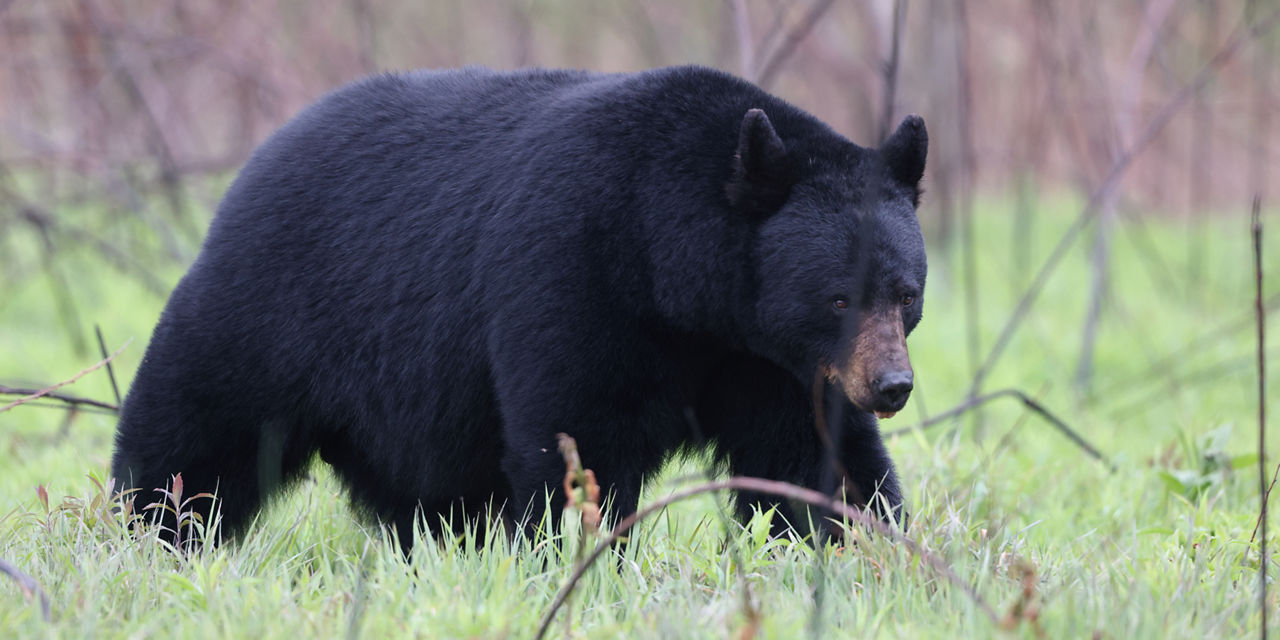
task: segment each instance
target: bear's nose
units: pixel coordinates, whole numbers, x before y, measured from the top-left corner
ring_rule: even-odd
[[[873,387],[880,410],[891,411],[897,411],[904,406],[913,388],[913,372],[909,369],[885,373],[874,381]]]

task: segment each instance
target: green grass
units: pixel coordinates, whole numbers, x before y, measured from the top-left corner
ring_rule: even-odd
[[[1216,327],[1246,320],[1252,307],[1251,261],[1245,217],[1234,213],[1188,231],[1186,223],[1158,218],[1119,227],[1092,393],[1082,399],[1071,387],[1089,286],[1087,242],[1072,249],[983,388],[1017,387],[1034,396],[1109,456],[1119,469],[1111,473],[1014,401],[998,400],[982,409],[980,424],[967,417],[891,440],[913,516],[908,535],[947,563],[1004,617],[1022,600],[1034,612],[1005,630],[991,624],[971,598],[898,545],[864,532],[850,548],[818,548],[767,538],[761,518],[744,529],[725,521],[717,499],[705,497],[681,503],[641,526],[624,559],[594,566],[572,596],[569,637],[722,638],[741,631],[756,607],[763,637],[1034,637],[1242,637],[1258,633],[1257,548],[1249,542],[1257,514],[1255,346],[1249,326],[1185,348]],[[533,549],[501,543],[480,553],[458,539],[424,542],[407,561],[377,528],[357,519],[328,468],[318,464],[301,487],[274,502],[242,541],[180,558],[163,550],[153,537],[123,532],[90,476],[105,477],[111,448],[112,417],[25,406],[0,415],[0,557],[32,576],[49,593],[53,619],[47,623],[14,581],[0,577],[0,636],[15,637],[529,637],[572,568],[577,538]],[[39,263],[35,238],[12,231],[0,246],[22,277],[7,278],[0,302],[0,383],[34,385],[65,379],[96,360],[96,351],[74,354]],[[963,401],[970,379],[959,247],[934,247],[924,321],[909,342],[919,383],[909,408],[883,427],[898,428]],[[69,254],[59,260],[87,326],[100,323],[111,349],[134,340],[115,364],[123,385],[136,367],[163,301],[87,255]],[[985,199],[976,223],[980,341],[985,354],[1032,274],[1012,251],[1012,207],[1002,199]],[[1079,206],[1068,197],[1041,202],[1028,251],[1031,269],[1041,264]],[[646,503],[689,483],[695,465],[670,470],[646,492]],[[112,397],[105,373],[95,372],[63,391],[103,399]],[[1280,282],[1280,231],[1267,240],[1269,292]],[[1187,264],[1189,232],[1204,251],[1198,272]],[[36,493],[41,485],[51,497],[47,509]],[[563,613],[550,633],[565,635]],[[181,269],[171,268],[161,275],[175,283]],[[1269,606],[1278,611],[1275,584]]]

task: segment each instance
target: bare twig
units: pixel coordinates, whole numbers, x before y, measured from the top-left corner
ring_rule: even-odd
[[[972,585],[960,578],[943,559],[921,547],[917,542],[872,516],[849,505],[841,500],[831,498],[813,490],[784,482],[750,477],[736,477],[707,483],[673,493],[649,505],[621,521],[608,537],[602,539],[585,559],[577,565],[542,618],[535,639],[543,638],[557,612],[593,563],[616,543],[632,527],[652,514],[660,512],[675,503],[697,495],[725,490],[748,491],[783,497],[832,511],[842,518],[868,527],[907,549],[964,592],[978,607],[994,625],[998,624],[998,616]]]
[[[907,7],[907,0],[894,0],[891,41],[889,55],[882,68],[884,87],[883,102],[881,114],[881,119],[878,130],[878,141],[883,142],[890,134],[895,114],[897,87],[900,63],[900,46],[905,26]]]
[[[1271,481],[1265,488],[1263,500],[1264,505],[1269,504],[1269,497],[1277,482],[1277,478],[1280,477],[1280,463],[1278,463],[1273,472]],[[1255,523],[1255,527],[1252,532],[1250,541],[1251,545],[1256,539],[1262,524],[1262,513],[1260,509],[1259,517]]]
[[[1039,270],[1002,329],[992,348],[975,374],[971,387],[977,390],[994,367],[1017,329],[1038,298],[1049,278],[1083,229],[1099,212],[1101,205],[1107,201],[1133,162],[1156,138],[1174,116],[1215,77],[1217,71],[1233,59],[1245,45],[1271,29],[1280,18],[1280,8],[1276,8],[1251,24],[1242,25],[1228,41],[1197,73],[1190,82],[1183,86],[1161,107],[1137,136],[1129,147],[1119,154],[1089,199],[1081,213],[1063,235]]]
[[[372,546],[372,539],[366,539],[358,564],[359,569],[355,589],[352,598],[351,611],[347,624],[345,637],[349,640],[357,640],[360,636],[361,625],[368,606],[368,579],[369,569],[368,564],[369,552]]]
[[[1189,388],[1198,385],[1217,381],[1226,376],[1235,375],[1254,366],[1255,356],[1250,353],[1223,359],[1210,365],[1180,375],[1168,374],[1164,380],[1156,381],[1165,383],[1167,387],[1134,387],[1123,390],[1128,392],[1134,389],[1150,389],[1140,394],[1130,393],[1126,402],[1112,401],[1107,411],[1114,420],[1121,421],[1133,414],[1140,413],[1153,402],[1157,402],[1185,387]],[[1271,349],[1270,357],[1280,355],[1280,349]]]
[[[1142,263],[1153,283],[1159,290],[1169,292],[1178,292],[1184,289],[1180,280],[1158,250],[1159,243],[1152,238],[1147,220],[1129,208],[1122,208],[1117,212],[1124,223],[1123,227],[1128,239],[1138,256],[1142,258]]]
[[[1180,364],[1188,359],[1189,355],[1202,351],[1226,337],[1250,327],[1253,323],[1253,312],[1251,311],[1231,321],[1220,325],[1186,342],[1180,344],[1178,348],[1157,359],[1144,371],[1130,378],[1108,383],[1109,395],[1113,396],[1120,392],[1126,392],[1160,384],[1162,375],[1166,376]],[[1276,293],[1264,300],[1264,309],[1269,311],[1280,307],[1280,293]]]
[[[59,401],[70,407],[77,407],[86,406],[109,410],[111,412],[118,412],[120,406],[87,398],[52,392],[48,392],[39,397]],[[0,395],[8,395],[27,396],[40,393],[41,389],[11,387],[4,385],[0,385]],[[54,408],[65,408],[61,405],[55,405],[27,404],[32,401],[28,400],[23,403],[32,406],[46,406]]]
[[[732,565],[736,568],[734,573],[738,575],[742,590],[742,610],[745,618],[744,622],[734,637],[743,640],[754,637],[759,627],[762,617],[760,609],[752,595],[737,538],[731,537],[726,544]],[[727,510],[725,501],[715,501],[715,511],[725,531],[731,531],[733,520]],[[702,430],[695,413],[692,409],[686,409],[685,417],[691,433],[695,435],[695,442],[703,442]],[[709,467],[703,472],[693,477],[706,482],[714,480],[715,467]],[[683,484],[677,479],[677,484]]]
[[[1015,435],[1017,435],[1030,419],[1031,412],[1023,412],[1018,415],[1013,424],[995,443],[988,452],[984,446],[980,452],[983,457],[982,463],[975,466],[961,482],[952,482],[953,486],[968,486],[981,476],[989,473],[994,461],[1005,449],[1013,443]],[[1047,383],[1042,385],[1035,397],[1038,400],[1044,397],[1050,385]]]
[[[790,58],[799,44],[811,31],[821,17],[833,5],[834,0],[815,0],[810,9],[796,26],[787,32],[782,41],[756,69],[760,70],[756,83],[765,88],[771,85],[784,63]]]
[[[141,114],[146,131],[145,140],[158,162],[160,181],[175,220],[190,237],[198,236],[198,230],[192,225],[185,199],[181,172],[176,161],[176,155],[156,107],[143,89],[143,84],[136,69],[120,51],[112,28],[107,24],[95,3],[85,0],[79,3],[80,9],[90,22],[98,35],[97,43],[117,82],[134,108]]]
[[[825,454],[824,463],[824,476],[832,478],[831,487],[847,484],[845,480],[851,476],[840,460],[838,454],[839,448],[832,435],[827,418],[825,393],[826,383],[824,371],[820,367],[815,373],[815,378],[812,387],[812,403],[814,414],[814,427]],[[854,494],[853,501],[865,504],[864,496]],[[838,426],[843,420],[843,415],[836,415],[834,421]],[[848,489],[856,493],[859,491],[855,486],[850,484]],[[837,414],[842,414],[842,404],[837,406]],[[843,431],[836,431],[837,435]]]
[[[57,257],[57,245],[53,240],[52,231],[54,227],[53,219],[46,214],[34,209],[25,207],[20,210],[20,215],[39,232],[42,240],[42,264],[52,284],[51,292],[68,336],[71,340],[73,350],[76,355],[84,355],[87,350],[82,336],[80,315],[73,298],[69,282],[59,264]]]
[[[119,389],[112,365],[109,359],[104,339],[99,325],[95,324],[95,332],[100,350],[110,382],[117,407],[122,404]]]
[[[955,97],[956,125],[960,151],[955,190],[955,202],[961,242],[962,277],[964,294],[964,319],[966,338],[966,353],[970,371],[977,373],[981,346],[980,293],[977,271],[977,251],[975,244],[973,193],[976,170],[976,155],[973,131],[973,101],[969,46],[970,23],[966,3],[962,0],[954,2],[955,34],[953,40],[956,84]],[[974,412],[972,422],[979,441],[982,431],[982,421],[980,412]],[[975,382],[968,392],[968,399],[972,400],[979,392],[980,386]]]
[[[44,402],[43,398],[38,401],[29,402],[23,405],[24,408],[31,408],[52,409],[66,412],[73,416],[80,413],[103,415],[118,415],[118,410],[107,409],[79,404],[59,404],[48,402]],[[61,432],[58,437],[61,439]]]
[[[1,414],[15,407],[48,395],[54,391],[77,381],[84,376],[104,366],[127,348],[131,344],[132,338],[124,343],[121,347],[104,359],[85,369],[68,379],[20,398],[0,408]]]
[[[1265,311],[1263,305],[1262,228],[1260,216],[1260,196],[1255,195],[1252,206],[1252,233],[1255,274],[1255,312],[1257,327],[1258,429],[1258,450],[1259,496],[1260,503],[1259,522],[1260,535],[1259,539],[1260,553],[1259,571],[1260,593],[1261,636],[1263,640],[1267,639],[1267,568],[1268,564],[1267,541],[1267,514],[1269,491],[1266,482],[1266,459],[1265,436],[1266,414],[1265,347]]]
[[[47,622],[52,620],[50,602],[47,594],[37,582],[29,575],[23,572],[7,561],[0,559],[0,573],[4,573],[16,581],[19,587],[28,598],[35,594],[39,601],[43,620]]]
[[[132,251],[117,247],[85,229],[60,225],[57,230],[62,238],[91,247],[110,265],[124,275],[131,277],[152,293],[161,297],[167,297],[172,287],[149,269]],[[176,239],[165,240],[170,247],[169,253],[177,259],[181,259],[181,251],[177,248]]]
[[[739,70],[742,76],[748,80],[755,82],[755,59],[756,55],[750,22],[750,17],[745,0],[730,0],[729,4],[733,18],[735,34],[739,56]]]
[[[650,5],[642,2],[634,3],[622,3],[625,12],[623,17],[631,26],[632,37],[637,44],[645,64],[650,67],[660,67],[668,65],[667,54],[659,29],[650,13]],[[537,12],[541,9],[532,3],[527,3],[529,12]],[[532,39],[532,31],[526,31],[526,38]],[[532,47],[531,43],[526,47]]]
[[[1083,331],[1082,344],[1075,374],[1076,389],[1087,393],[1092,385],[1094,353],[1103,304],[1109,281],[1110,248],[1116,215],[1116,192],[1111,189],[1099,207],[1099,222],[1095,230],[1091,275],[1090,295]],[[1121,149],[1130,147],[1134,119],[1133,115],[1142,87],[1142,76],[1150,61],[1161,35],[1162,28],[1175,0],[1148,0],[1131,50],[1126,72],[1116,87],[1119,94],[1115,108],[1114,122]]]
[[[592,538],[598,537],[599,526],[601,522],[600,497],[600,488],[596,480],[593,470],[583,467],[575,439],[564,433],[557,433],[558,447],[566,466],[566,470],[562,485],[566,499],[565,510],[578,509],[580,517],[579,539],[574,551],[575,562],[580,562],[587,546]],[[571,604],[566,606],[565,629],[567,637],[571,628],[572,611]]]
[[[938,414],[918,424],[883,433],[883,437],[891,437],[905,434],[915,430],[922,430],[953,418],[989,401],[1002,397],[1014,397],[1030,410],[1043,418],[1091,457],[1101,462],[1114,472],[1115,467],[1109,459],[1062,420],[1024,392],[1016,389],[1003,389],[971,398],[953,408]]]
[[[357,34],[356,41],[360,68],[366,73],[372,73],[377,70],[376,53],[378,38],[376,31],[376,22],[371,11],[368,0],[349,0],[350,7]]]
[[[788,3],[775,3],[772,19],[755,50],[755,54],[751,66],[754,71],[762,68],[762,56],[776,48],[775,44],[784,26],[784,19],[787,14]]]
[[[1212,135],[1199,135],[1190,147],[1190,161],[1188,165],[1192,175],[1188,176],[1190,214],[1186,227],[1188,275],[1187,292],[1197,290],[1202,283],[1204,258],[1204,242],[1200,224],[1206,217],[1216,168],[1214,151],[1217,142]],[[1205,51],[1211,51],[1219,29],[1221,10],[1217,2],[1206,2],[1201,5],[1204,17],[1200,31],[1202,42],[1198,49]],[[1205,132],[1214,130],[1215,111],[1211,107],[1211,102],[1203,95],[1198,95],[1193,106],[1193,131]]]
[[[859,504],[868,504],[855,484],[848,481],[849,474],[839,458],[839,447],[828,425],[825,394],[826,382],[823,368],[819,367],[815,372],[815,377],[812,387],[812,402],[814,414],[814,426],[825,454],[823,467],[818,486],[823,494],[833,496],[836,486],[846,487],[851,495],[844,496]],[[809,620],[808,630],[811,638],[824,638],[822,626],[826,595],[826,568],[825,555],[818,553],[813,556],[814,569],[813,610]],[[842,328],[847,339],[850,331],[856,331],[859,322],[856,317],[847,319]],[[843,402],[834,407],[833,422],[838,425],[843,424]],[[838,439],[844,434],[842,429],[835,432]],[[859,277],[859,290],[864,282]]]
[[[111,265],[124,274],[134,278],[153,293],[163,296],[168,294],[170,286],[148,269],[131,251],[117,247],[87,230],[61,224],[54,213],[32,202],[10,188],[0,187],[0,195],[15,206],[21,220],[31,225],[40,233],[47,251],[51,251],[57,240],[69,240],[82,245],[87,245],[97,252]],[[180,254],[176,248],[170,252],[177,258]],[[57,302],[61,306],[65,306],[65,302]]]

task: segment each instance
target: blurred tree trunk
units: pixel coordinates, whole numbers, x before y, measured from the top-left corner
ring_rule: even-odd
[[[1101,167],[1110,166],[1132,146],[1135,132],[1134,123],[1136,106],[1141,95],[1144,73],[1160,40],[1167,17],[1175,4],[1175,0],[1147,0],[1140,23],[1123,75],[1113,83],[1116,98],[1113,108],[1114,134],[1109,156]],[[1083,329],[1082,344],[1075,374],[1075,383],[1078,391],[1086,395],[1090,392],[1098,328],[1109,281],[1110,246],[1115,220],[1117,189],[1108,189],[1100,203],[1091,264],[1090,296]]]
[[[1202,221],[1206,218],[1214,169],[1213,157],[1214,149],[1214,136],[1208,133],[1213,131],[1214,117],[1208,96],[1198,93],[1192,108],[1193,127],[1187,137],[1189,158],[1189,209],[1187,229],[1187,246],[1188,292],[1198,290],[1203,278],[1203,240],[1200,235]],[[1199,52],[1204,56],[1211,55],[1216,47],[1220,13],[1217,2],[1203,2]]]

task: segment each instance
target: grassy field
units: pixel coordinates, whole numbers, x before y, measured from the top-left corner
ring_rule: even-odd
[[[981,603],[901,545],[859,530],[843,549],[768,539],[763,516],[744,529],[724,518],[721,498],[704,497],[677,504],[641,526],[623,558],[593,566],[551,629],[550,636],[651,638],[796,637],[910,637],[1191,638],[1252,636],[1259,632],[1257,545],[1250,542],[1258,511],[1252,278],[1247,222],[1241,212],[1195,228],[1160,218],[1124,222],[1115,235],[1113,271],[1091,393],[1083,397],[1071,387],[1089,285],[1087,244],[1073,248],[995,367],[983,389],[1020,388],[1099,448],[1117,468],[1111,472],[1014,400],[1000,398],[973,414],[890,439],[913,516],[907,535],[976,589]],[[340,486],[321,463],[300,489],[275,502],[242,541],[182,557],[166,552],[151,536],[123,533],[97,483],[108,472],[113,416],[24,405],[0,415],[0,558],[33,577],[48,594],[52,619],[11,580],[0,577],[0,637],[530,637],[574,564],[579,541],[571,532],[561,546],[498,545],[478,553],[456,538],[421,544],[409,559],[349,509]],[[37,238],[14,231],[0,238],[0,252],[18,265],[0,290],[0,384],[36,386],[68,378],[98,359],[91,325],[100,324],[111,350],[132,339],[114,365],[123,386],[136,366],[164,300],[89,256],[65,255],[58,264],[86,326],[90,351],[76,354],[33,248]],[[883,429],[904,428],[964,401],[971,378],[959,247],[933,247],[924,320],[909,342],[919,382],[909,407]],[[1069,197],[1042,202],[1024,258],[1017,257],[1012,208],[998,197],[984,201],[977,221],[978,315],[982,351],[989,349],[1033,273],[1079,209]],[[646,503],[697,480],[698,465],[685,463],[646,490]],[[106,374],[98,370],[63,391],[109,401],[113,398]],[[1280,225],[1267,240],[1269,293],[1280,283]],[[1195,266],[1188,262],[1189,237],[1203,252]],[[1268,604],[1276,625],[1278,590],[1273,583]],[[172,284],[181,273],[176,267],[162,274]]]

